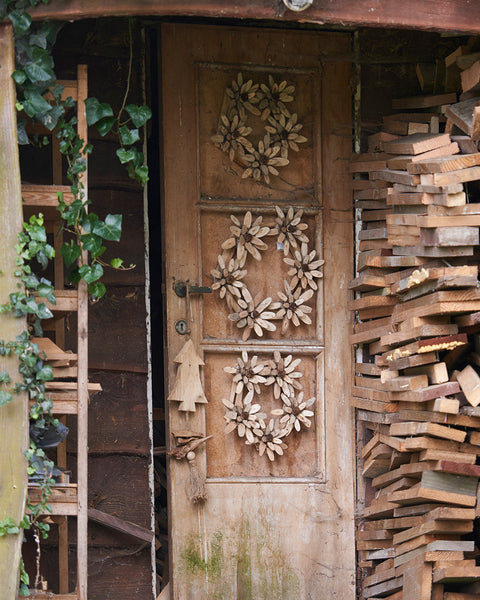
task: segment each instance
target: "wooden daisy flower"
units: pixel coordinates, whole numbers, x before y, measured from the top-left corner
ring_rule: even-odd
[[[245,150],[252,150],[252,143],[246,137],[251,133],[252,128],[246,126],[244,120],[240,119],[239,115],[235,114],[231,119],[223,113],[220,117],[220,123],[216,135],[212,136],[212,140],[216,146],[229,155],[230,160],[233,161],[236,153],[243,156]]]
[[[237,429],[237,433],[241,438],[245,437],[250,443],[255,443],[255,437],[252,431],[254,427],[257,431],[261,425],[258,419],[265,419],[265,414],[260,412],[261,408],[260,404],[252,404],[253,392],[251,389],[243,399],[243,394],[236,395],[234,401],[223,399],[222,402],[228,410],[224,416],[226,423],[225,432],[229,433]]]
[[[314,292],[311,288],[304,291],[300,287],[292,291],[288,282],[284,279],[284,285],[285,293],[278,292],[281,307],[276,316],[277,319],[283,319],[281,331],[283,335],[287,330],[290,323],[297,327],[303,322],[308,325],[312,323],[311,318],[307,315],[313,311],[313,308],[304,304],[313,296]]]
[[[281,156],[287,159],[289,149],[298,152],[299,150],[298,144],[307,142],[307,138],[298,132],[303,128],[303,124],[297,122],[298,117],[296,113],[286,115],[281,113],[273,117],[271,116],[267,119],[269,124],[265,126],[265,130],[270,133],[273,145],[280,145],[281,149]]]
[[[212,285],[212,290],[219,290],[220,299],[225,297],[228,307],[238,312],[239,308],[237,301],[241,296],[241,290],[245,284],[241,281],[248,271],[240,267],[244,266],[235,257],[228,260],[222,255],[218,255],[218,261],[217,268],[212,270],[210,274],[214,281]]]
[[[252,177],[256,182],[263,178],[268,185],[270,182],[270,174],[278,175],[279,173],[276,167],[286,166],[289,162],[287,158],[279,157],[280,146],[276,145],[271,145],[270,134],[267,133],[264,137],[264,139],[259,141],[258,145],[258,149],[252,148],[241,157],[247,166],[240,177],[245,178]]]
[[[223,250],[228,250],[236,248],[236,256],[239,263],[243,266],[247,253],[249,253],[257,260],[261,260],[261,255],[259,250],[267,250],[267,244],[261,239],[270,233],[270,228],[262,225],[262,216],[258,216],[252,224],[252,215],[249,210],[244,216],[243,223],[234,215],[229,216],[234,224],[230,228],[232,236],[225,241],[221,246]]]
[[[246,110],[255,115],[260,115],[260,110],[255,106],[260,100],[261,96],[259,93],[259,84],[254,84],[252,80],[244,81],[242,73],[238,73],[236,80],[232,81],[231,87],[226,89],[226,94],[233,102],[241,117],[243,117]]]
[[[254,390],[256,394],[261,394],[260,383],[265,383],[266,379],[261,374],[265,367],[265,365],[258,361],[258,356],[254,355],[249,359],[247,351],[242,351],[242,356],[237,358],[237,363],[235,367],[225,367],[224,372],[229,373],[233,375],[233,382],[235,385],[235,394],[242,394],[244,387],[249,391]]]
[[[308,409],[315,403],[316,398],[311,398],[308,400],[303,400],[304,393],[300,391],[298,397],[282,394],[283,408],[283,415],[280,420],[280,423],[287,429],[288,433],[294,429],[299,432],[300,432],[302,425],[307,428],[310,428],[311,424],[310,418],[314,415],[313,411]]]
[[[323,273],[317,269],[324,264],[324,260],[316,259],[316,249],[308,253],[307,243],[301,243],[301,250],[296,250],[294,254],[294,258],[285,257],[284,262],[291,266],[287,274],[292,277],[290,284],[292,291],[300,284],[303,289],[309,287],[316,291],[319,287],[314,280],[323,277]]]
[[[261,301],[253,300],[251,295],[247,289],[243,287],[242,292],[243,298],[238,300],[240,311],[229,315],[229,319],[236,322],[238,328],[244,328],[241,340],[246,341],[250,337],[252,330],[259,338],[263,336],[264,331],[276,331],[276,326],[269,321],[275,318],[275,311],[279,308],[278,303],[272,303],[272,298],[268,297]]]
[[[285,104],[293,101],[295,88],[293,85],[289,85],[285,80],[280,83],[276,83],[271,75],[269,75],[269,85],[261,84],[260,89],[264,96],[259,105],[262,120],[266,120],[271,114],[276,115],[279,113],[283,114],[288,117],[289,113],[285,105]]]
[[[274,398],[278,399],[282,393],[289,396],[293,394],[293,388],[301,391],[302,385],[298,380],[304,375],[295,369],[301,362],[300,358],[293,360],[293,355],[288,355],[284,359],[278,351],[274,351],[274,359],[267,362],[263,375],[267,377],[265,385],[273,385]]]
[[[304,232],[309,228],[306,223],[300,221],[304,211],[300,209],[296,211],[291,206],[285,214],[277,205],[275,208],[277,215],[275,219],[275,226],[272,230],[278,234],[277,242],[283,245],[284,256],[287,256],[291,248],[297,248],[300,243],[308,243],[309,239]]]
[[[281,440],[288,432],[284,429],[278,429],[276,428],[274,419],[271,419],[264,429],[261,430],[255,429],[254,432],[258,439],[254,438],[254,442],[247,440],[246,444],[256,443],[259,454],[261,456],[266,453],[270,461],[274,461],[276,455],[274,454],[283,455],[283,450],[289,447]]]

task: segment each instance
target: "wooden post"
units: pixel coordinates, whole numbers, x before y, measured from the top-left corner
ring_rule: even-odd
[[[77,588],[78,600],[87,600],[87,586],[88,566],[87,562],[88,542],[88,294],[87,285],[82,279],[79,284],[78,295],[78,311],[77,315],[78,323],[78,419],[77,423],[78,431],[78,512],[77,521],[77,571],[78,583]],[[85,65],[78,65],[78,104],[77,108],[78,118],[78,134],[85,142],[87,139],[87,128],[84,102],[87,96],[87,69]],[[86,201],[88,194],[88,179],[86,170],[82,177]],[[83,261],[87,260],[86,253],[83,253]]]
[[[14,275],[16,256],[15,245],[22,226],[22,207],[20,169],[18,152],[14,85],[11,75],[14,69],[14,45],[12,27],[3,23],[0,27],[0,220],[2,233],[0,245],[0,303],[8,302],[9,293],[16,290],[18,280]],[[27,473],[24,452],[27,448],[29,432],[27,394],[14,394],[14,400],[0,408],[0,521],[10,516],[17,525],[23,516],[27,491]],[[0,576],[2,600],[13,600],[17,598],[19,578],[19,565],[23,535],[22,531],[16,535],[0,536]],[[14,317],[10,314],[0,315],[0,339],[7,341],[14,340],[26,327],[26,319]],[[0,372],[7,370],[14,381],[20,379],[16,357],[0,357]]]

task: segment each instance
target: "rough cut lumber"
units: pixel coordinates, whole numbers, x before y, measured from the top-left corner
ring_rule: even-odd
[[[421,338],[428,338],[434,336],[449,336],[458,332],[458,327],[451,324],[447,324],[443,325],[423,325],[409,330],[394,332],[386,331],[380,338],[381,345],[392,346],[416,339]]]
[[[412,175],[405,171],[399,170],[384,169],[373,172],[374,179],[388,182],[392,183],[396,183],[406,185],[415,186],[421,184],[421,176],[417,175]]]
[[[462,91],[465,92],[472,90],[477,87],[480,83],[480,61],[476,61],[470,66],[461,72],[461,79]]]
[[[449,104],[456,101],[457,98],[456,93],[445,93],[445,94],[422,96],[417,96],[392,99],[392,107],[394,110],[411,109],[418,109],[429,108]]]
[[[478,153],[453,156],[441,157],[436,159],[424,160],[419,161],[413,164],[408,165],[407,169],[410,174],[426,174],[445,173],[464,169],[480,165],[480,153]]]
[[[421,180],[421,185],[434,185],[443,186],[452,185],[458,183],[463,183],[480,179],[480,166],[474,166],[467,168],[445,173],[421,174],[419,176]],[[411,177],[419,177],[415,175]]]
[[[464,582],[480,580],[480,567],[448,567],[434,570],[433,575],[433,583],[442,582]]]
[[[14,82],[11,76],[14,70],[14,43],[11,25],[0,24],[0,210],[2,240],[0,250],[0,304],[8,303],[10,292],[16,290],[18,281],[14,275],[16,268],[16,246],[23,223],[19,158],[18,154]],[[27,491],[27,465],[24,454],[28,447],[28,400],[26,392],[16,393],[13,401],[0,408],[0,487],[1,493],[0,520],[10,517],[17,525],[23,517]],[[17,597],[18,592],[19,570],[23,532],[0,536],[0,577],[2,596],[9,600]],[[1,338],[7,341],[14,340],[26,329],[26,320],[6,313],[0,315]],[[0,372],[7,371],[12,379],[12,386],[20,381],[17,357],[1,356],[0,361]]]
[[[436,352],[432,351],[424,354],[418,355],[418,354],[407,356],[401,357],[388,361],[388,364],[391,369],[397,369],[401,370],[406,369],[412,367],[434,363],[439,359]]]
[[[480,377],[471,365],[467,365],[462,371],[457,374],[457,380],[468,402],[473,406],[478,406],[480,403]]]
[[[399,422],[391,425],[390,432],[392,436],[411,436],[428,435],[460,442],[465,441],[466,436],[466,432],[449,427],[440,425],[436,423],[406,422]]]
[[[409,171],[409,165],[420,162],[420,161],[439,157],[443,157],[457,154],[460,150],[458,143],[452,142],[448,144],[427,152],[417,155],[400,155],[387,160],[387,166],[389,169],[400,170],[407,170],[410,172],[415,173],[415,171]]]
[[[389,153],[394,154],[418,155],[424,152],[430,151],[443,146],[450,144],[451,142],[449,134],[432,134],[414,134],[399,138],[399,139],[384,143],[384,150]]]
[[[151,543],[155,536],[153,532],[145,528],[112,515],[110,515],[104,512],[93,508],[88,508],[88,516],[89,520],[99,523],[122,533],[143,541],[146,542]]]
[[[419,354],[441,350],[445,350],[454,348],[460,345],[464,345],[468,342],[466,333],[431,338],[421,339],[406,345],[398,347],[391,351],[385,353],[384,358],[388,361],[392,361],[413,354]]]
[[[474,246],[479,245],[480,241],[478,226],[452,226],[451,222],[449,225],[444,227],[428,228],[420,230],[420,245],[425,246],[455,247]]]
[[[477,128],[475,123],[474,125],[474,111],[480,101],[480,98],[473,98],[452,105],[447,108],[445,112],[445,116],[462,131],[473,139],[479,139],[477,133]],[[477,136],[473,138],[474,130]]]

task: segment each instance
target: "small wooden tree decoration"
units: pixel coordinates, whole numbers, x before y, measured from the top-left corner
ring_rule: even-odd
[[[173,361],[179,364],[173,389],[168,397],[168,401],[176,401],[180,402],[179,411],[183,411],[196,412],[196,403],[207,403],[208,401],[204,393],[202,383],[200,377],[199,367],[204,365],[203,361],[199,356],[196,351],[192,340],[188,340]]]

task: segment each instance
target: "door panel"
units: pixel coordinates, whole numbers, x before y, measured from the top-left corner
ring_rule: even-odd
[[[350,367],[348,295],[347,284],[352,272],[352,218],[347,166],[351,150],[349,71],[350,37],[340,34],[169,24],[162,27],[162,56],[164,103],[165,204],[168,374],[170,390],[177,374],[173,360],[189,336],[204,359],[203,376],[207,404],[198,404],[195,412],[180,412],[175,401],[168,406],[167,423],[170,432],[189,430],[213,437],[195,451],[199,470],[206,474],[206,503],[193,505],[186,494],[191,470],[186,461],[172,459],[169,466],[171,534],[171,575],[174,600],[327,598],[354,599],[353,418],[349,405]],[[283,211],[303,209],[301,222],[308,226],[308,250],[325,260],[317,291],[307,302],[311,322],[289,327],[282,334],[282,320],[272,320],[277,329],[247,337],[230,315],[240,310],[215,293],[178,298],[172,286],[178,280],[209,285],[224,243],[231,237],[235,218],[243,223],[248,213],[262,218],[262,225],[274,229],[277,206]],[[211,141],[229,101],[226,91],[242,72],[244,82],[286,81],[295,87],[289,111],[295,110],[306,141],[288,152],[289,164],[279,167],[268,183],[240,177],[248,165],[236,156],[234,161]],[[268,381],[274,362],[295,362],[295,388],[286,392],[295,398],[312,399],[310,426],[279,435],[285,446],[270,461],[259,440],[274,441],[264,432],[240,436],[240,427],[226,433],[225,426],[231,417],[224,403],[246,401],[247,386],[235,397],[232,371],[245,351],[265,367],[253,401],[261,406],[265,430],[273,417],[277,430],[286,406]],[[284,290],[284,280],[291,281],[282,246],[273,234],[264,237],[267,246],[259,261],[248,255],[243,266],[242,282],[259,301],[270,296],[276,303]],[[252,144],[263,137],[265,120],[247,113]],[[183,337],[174,330],[177,320],[186,319],[190,333]]]

